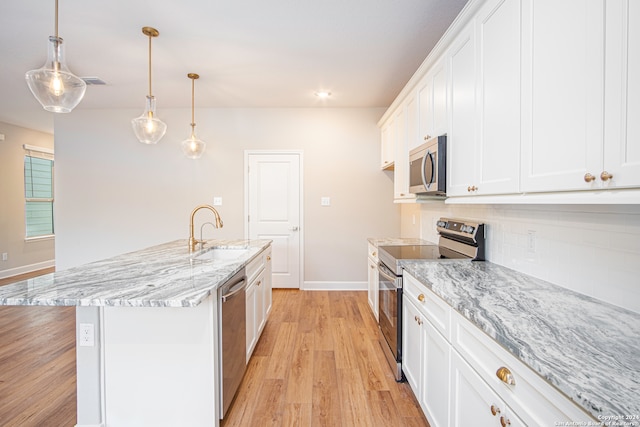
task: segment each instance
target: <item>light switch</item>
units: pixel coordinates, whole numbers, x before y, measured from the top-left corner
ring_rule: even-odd
[[[216,206],[222,206],[222,197],[214,197],[213,200],[213,205]]]
[[[321,206],[330,206],[331,203],[330,198],[325,196],[326,197],[321,197]]]
[[[5,136],[4,134],[0,134],[0,141],[4,141],[5,140]]]

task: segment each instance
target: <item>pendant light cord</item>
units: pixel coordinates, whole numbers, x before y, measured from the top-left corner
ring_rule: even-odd
[[[57,40],[59,38],[58,23],[58,0],[55,0],[55,36]]]
[[[191,78],[192,82],[192,99],[191,106],[192,114],[192,118],[191,122],[192,130],[195,128],[194,109],[194,100],[195,92],[194,88],[195,84],[195,78]]]
[[[149,40],[149,65],[148,69],[149,69],[148,73],[149,81],[149,97],[152,97],[152,72],[151,74],[152,61],[151,57],[152,55],[152,36],[150,35],[148,36]]]

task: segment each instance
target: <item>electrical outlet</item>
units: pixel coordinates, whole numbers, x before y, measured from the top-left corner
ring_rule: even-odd
[[[213,205],[216,206],[222,206],[222,197],[219,197],[217,196],[213,198]]]
[[[531,254],[535,254],[536,250],[536,232],[532,230],[528,230],[527,233],[527,252]]]
[[[95,344],[94,328],[94,324],[90,323],[81,323],[79,326],[79,346],[84,346],[93,347]]]
[[[323,196],[325,197],[321,197],[321,206],[322,206],[326,207],[331,205],[330,197],[329,197]]]
[[[8,253],[4,252],[6,253],[2,253],[2,261],[7,261],[8,259]]]

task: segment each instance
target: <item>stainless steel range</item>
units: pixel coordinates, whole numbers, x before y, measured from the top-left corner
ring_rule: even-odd
[[[378,269],[379,279],[379,324],[381,335],[380,341],[381,345],[397,381],[403,381],[402,364],[402,260],[421,260],[435,262],[446,259],[477,260],[484,260],[485,246],[485,225],[477,222],[455,219],[441,218],[437,223],[437,230],[439,234],[439,244],[425,245],[384,246],[378,247],[379,259]]]

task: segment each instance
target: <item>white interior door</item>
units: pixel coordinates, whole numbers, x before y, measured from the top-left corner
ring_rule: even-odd
[[[247,235],[249,239],[269,239],[273,241],[272,250],[272,272],[273,288],[300,288],[301,278],[301,243],[302,239],[301,224],[301,153],[268,153],[264,152],[256,153],[248,152],[246,156],[247,165],[246,172],[247,193],[246,197],[247,225]]]

